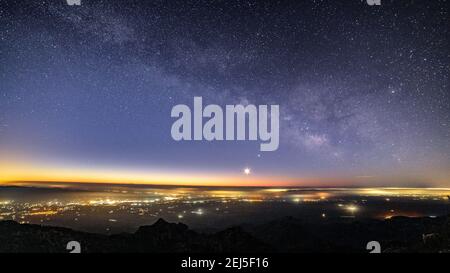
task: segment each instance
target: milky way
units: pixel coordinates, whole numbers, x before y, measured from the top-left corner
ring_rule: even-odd
[[[348,179],[362,179],[362,183],[397,185],[450,185],[450,174],[449,13],[449,1],[382,1],[382,6],[370,6],[364,1],[142,1],[82,1],[82,6],[68,6],[65,1],[7,1],[0,2],[0,162],[16,159],[68,166],[138,169],[179,170],[241,175],[243,168],[251,167],[253,176],[281,176],[295,179],[340,177]],[[172,107],[177,104],[192,104],[193,96],[202,96],[206,104],[280,104],[280,148],[275,152],[260,153],[258,142],[175,142],[170,135]]]

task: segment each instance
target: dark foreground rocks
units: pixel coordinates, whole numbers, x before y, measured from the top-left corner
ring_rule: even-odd
[[[190,229],[182,223],[169,223],[160,218],[154,225],[140,227],[135,233],[127,233],[112,235],[95,234],[75,231],[71,229],[36,225],[22,224],[12,221],[0,221],[0,252],[45,253],[69,252],[66,248],[68,241],[79,241],[83,253],[129,252],[172,253],[261,253],[338,252],[368,252],[365,245],[370,241],[378,241],[381,245],[383,252],[450,252],[450,225],[448,216],[433,218],[418,218],[396,217],[385,221],[371,220],[364,220],[352,221],[335,219],[323,222],[306,222],[301,219],[287,217],[259,225],[245,225],[241,227],[235,227],[211,234],[199,233]]]

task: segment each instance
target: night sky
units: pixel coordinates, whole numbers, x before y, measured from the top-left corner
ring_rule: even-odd
[[[330,1],[187,1],[150,1],[138,0],[104,1],[82,0],[82,6],[68,6],[64,0],[43,1],[1,0],[0,8],[0,180],[35,179],[107,181],[113,177],[125,182],[172,183],[256,185],[327,185],[450,186],[450,181],[449,0],[395,1],[382,0],[382,6],[370,6],[361,0]],[[174,120],[170,115],[172,107],[178,104],[193,105],[193,96],[203,96],[203,104],[276,104],[280,106],[280,148],[273,152],[260,152],[259,141],[173,141],[170,132]],[[244,168],[252,169],[250,175],[243,173]]]

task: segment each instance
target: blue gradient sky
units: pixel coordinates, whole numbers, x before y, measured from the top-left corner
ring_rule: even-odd
[[[145,174],[149,181],[157,174],[178,179],[185,174],[191,182],[198,178],[200,182],[212,176],[223,182],[233,180],[245,184],[248,178],[241,171],[247,167],[252,169],[252,182],[272,179],[274,185],[315,183],[332,184],[450,186],[449,102],[448,5],[443,1],[384,1],[381,7],[368,6],[362,1],[299,1],[276,3],[269,1],[140,1],[84,1],[80,7],[67,6],[64,1],[6,1],[0,3],[0,163],[8,178],[45,178],[32,172],[58,173],[63,170],[97,178],[102,173]],[[170,135],[172,107],[177,104],[193,105],[193,96],[202,96],[205,104],[280,104],[280,148],[274,152],[259,152],[259,142],[175,142]]]

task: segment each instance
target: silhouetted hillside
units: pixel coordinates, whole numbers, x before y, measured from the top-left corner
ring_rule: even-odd
[[[315,223],[307,222],[300,219],[288,217],[260,225],[230,228],[213,234],[204,234],[191,230],[185,225],[181,223],[168,223],[162,219],[149,226],[142,226],[133,234],[124,233],[109,236],[75,231],[65,228],[21,224],[11,221],[0,221],[0,252],[68,252],[65,245],[70,241],[77,241],[81,243],[82,252],[133,252],[178,253],[182,252],[197,253],[203,252],[214,253],[282,252],[287,253],[310,252],[368,252],[365,248],[368,241],[380,241],[383,252],[450,252],[450,232],[449,217],[427,218],[416,218],[396,217],[383,221],[370,220],[362,221],[351,221],[339,219],[323,221]]]
[[[168,223],[160,218],[156,223],[150,226],[142,226],[133,234],[124,233],[111,236],[74,231],[66,228],[52,227],[24,224],[19,224],[13,221],[0,221],[0,252],[68,252],[65,245],[70,241],[77,241],[81,243],[82,252],[155,252],[161,253],[186,252],[268,252],[270,248],[239,228],[232,228],[213,234],[201,234],[191,230],[184,224]]]
[[[427,218],[394,217],[383,221],[376,220],[348,221],[340,219],[320,221],[313,223],[290,217],[251,227],[247,227],[247,231],[260,240],[271,246],[278,252],[367,252],[366,246],[369,241],[377,241],[381,244],[383,252],[450,252],[450,232],[449,217]]]

